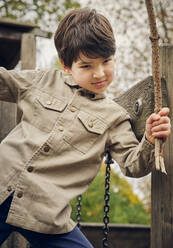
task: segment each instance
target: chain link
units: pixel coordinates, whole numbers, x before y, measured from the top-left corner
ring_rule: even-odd
[[[81,218],[81,214],[82,202],[81,204],[82,200],[82,195],[80,195],[77,197],[77,201],[78,201],[76,205],[77,209],[77,213],[76,218],[77,222],[77,226],[80,230],[81,226],[80,224]]]
[[[102,244],[103,244],[102,248],[108,248],[108,241],[109,225],[108,227],[109,221],[109,216],[108,216],[110,208],[109,202],[110,198],[110,192],[109,194],[110,186],[110,178],[111,166],[110,166],[113,162],[112,158],[109,151],[108,153],[107,151],[106,156],[105,162],[106,164],[105,183],[105,191],[104,198],[105,202],[104,207],[104,216],[103,220],[104,224],[103,230],[104,236]],[[81,211],[82,205],[81,203],[82,199],[82,195],[79,195],[77,198],[77,203],[76,205],[77,209],[77,213],[76,217],[77,223],[78,228],[81,228],[80,222],[81,220]]]
[[[108,227],[109,221],[109,216],[108,216],[110,208],[109,202],[110,198],[110,191],[109,193],[110,187],[110,178],[111,166],[110,166],[113,162],[112,158],[109,151],[106,152],[106,157],[105,161],[106,165],[105,182],[105,193],[104,198],[105,202],[104,207],[104,217],[103,219],[104,225],[103,229],[104,237],[102,241],[103,248],[108,248],[108,241],[109,225]]]

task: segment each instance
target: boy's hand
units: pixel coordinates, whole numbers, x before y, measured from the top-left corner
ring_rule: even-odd
[[[147,140],[153,144],[155,143],[155,138],[162,138],[164,142],[165,140],[166,142],[167,137],[169,137],[171,132],[171,127],[170,120],[168,116],[169,112],[169,108],[166,107],[162,108],[158,114],[152,113],[148,119],[147,118],[146,125],[146,136]]]

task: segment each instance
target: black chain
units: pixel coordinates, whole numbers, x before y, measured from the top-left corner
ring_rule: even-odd
[[[104,207],[104,212],[105,214],[103,219],[104,225],[103,229],[104,237],[102,241],[103,248],[108,248],[108,241],[109,225],[108,227],[109,221],[109,217],[108,215],[110,208],[109,202],[110,198],[110,191],[109,193],[110,187],[110,178],[111,166],[110,166],[113,162],[112,158],[109,151],[106,152],[106,157],[105,161],[106,165],[105,182],[105,193],[104,198],[105,202]]]
[[[78,228],[81,228],[80,222],[81,218],[81,214],[82,202],[81,204],[82,200],[82,195],[80,195],[77,197],[77,201],[78,201],[76,205],[77,209],[77,213],[76,217],[77,223]]]
[[[113,162],[112,158],[109,151],[106,152],[106,157],[105,161],[106,165],[105,182],[105,193],[104,198],[105,202],[104,207],[104,212],[105,214],[103,219],[104,225],[103,230],[104,236],[102,244],[103,244],[102,248],[108,248],[108,241],[109,225],[108,227],[109,221],[109,217],[108,215],[110,208],[109,202],[110,198],[110,191],[109,193],[110,187],[110,178],[111,166],[110,166]],[[80,195],[77,197],[77,201],[78,201],[76,205],[77,209],[77,213],[76,217],[78,229],[79,228],[81,227],[80,223],[81,217],[81,211],[82,205],[81,203],[82,199],[82,195]]]

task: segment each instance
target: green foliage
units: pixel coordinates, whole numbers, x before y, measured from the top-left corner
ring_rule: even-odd
[[[65,13],[67,9],[80,7],[80,5],[77,1],[73,0],[65,0],[61,1],[55,0],[2,0],[0,3],[0,17],[7,17],[13,19],[25,21],[29,21],[36,24],[43,25],[45,26],[43,27],[51,28]]]
[[[150,216],[146,211],[143,204],[137,195],[133,193],[132,187],[126,180],[121,178],[111,170],[111,176],[110,199],[110,211],[109,215],[111,223],[125,223],[146,224],[150,224]],[[103,218],[104,214],[103,210],[104,204],[104,186],[105,168],[105,164],[91,185],[88,190],[83,196],[82,203],[82,212],[81,221],[86,222],[103,222]],[[77,202],[75,198],[71,203],[73,210],[72,215],[72,219],[76,220],[76,204]]]
[[[71,0],[66,0],[64,3],[65,8],[68,9],[72,8],[76,8],[80,7],[80,4],[78,2],[74,2]]]

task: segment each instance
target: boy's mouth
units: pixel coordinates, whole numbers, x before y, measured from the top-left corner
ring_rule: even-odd
[[[103,87],[105,85],[106,81],[107,80],[102,80],[104,81],[100,81],[93,83],[91,83],[97,87]]]

